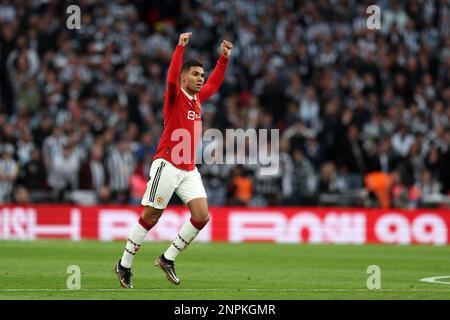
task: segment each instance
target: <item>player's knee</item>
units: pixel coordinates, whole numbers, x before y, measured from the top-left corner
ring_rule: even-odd
[[[142,214],[142,218],[150,224],[153,225],[157,224],[157,222],[158,222],[163,210],[150,207],[146,207],[143,212]]]
[[[160,217],[155,215],[152,216],[148,218],[148,222],[152,225],[156,225],[159,220]]]
[[[196,219],[200,224],[205,225],[209,222],[210,218],[208,214],[204,215],[200,217],[197,219]]]

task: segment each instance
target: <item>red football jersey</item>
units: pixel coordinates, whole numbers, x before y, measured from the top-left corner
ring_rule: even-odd
[[[184,46],[178,44],[172,56],[168,72],[167,83],[164,98],[164,106],[163,110],[164,124],[164,129],[155,154],[153,159],[164,158],[176,167],[180,169],[189,171],[195,169],[195,151],[199,141],[201,125],[201,103],[214,94],[219,88],[224,78],[228,62],[228,58],[221,55],[218,60],[215,67],[208,80],[203,86],[199,93],[192,97],[181,88],[179,80],[183,59]]]

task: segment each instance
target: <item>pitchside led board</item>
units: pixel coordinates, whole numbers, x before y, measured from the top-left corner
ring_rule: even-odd
[[[409,210],[393,209],[389,210],[369,209],[313,208],[225,208],[210,208],[211,220],[196,240],[203,242],[219,241],[236,242],[317,243],[350,244],[382,243],[393,244],[418,244],[445,245],[449,244],[450,216],[446,210],[431,209],[423,210]],[[47,206],[5,207],[0,207],[0,239],[10,239],[31,240],[49,238],[58,238],[75,240],[86,239],[96,239],[104,241],[126,239],[130,230],[140,215],[140,207],[93,207]],[[168,207],[156,227],[151,230],[147,236],[147,241],[171,241],[189,216],[188,210],[183,207]]]

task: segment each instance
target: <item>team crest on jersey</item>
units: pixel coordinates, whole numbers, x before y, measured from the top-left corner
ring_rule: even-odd
[[[159,204],[163,203],[165,198],[162,196],[157,196],[156,198],[156,202]]]

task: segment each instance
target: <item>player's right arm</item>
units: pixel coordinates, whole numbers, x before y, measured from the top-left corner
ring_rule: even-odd
[[[166,97],[170,106],[174,103],[179,87],[179,78],[181,71],[182,64],[183,58],[183,52],[184,48],[187,44],[192,33],[190,32],[180,34],[178,45],[177,45],[173,54],[171,60],[169,67],[167,81]]]

